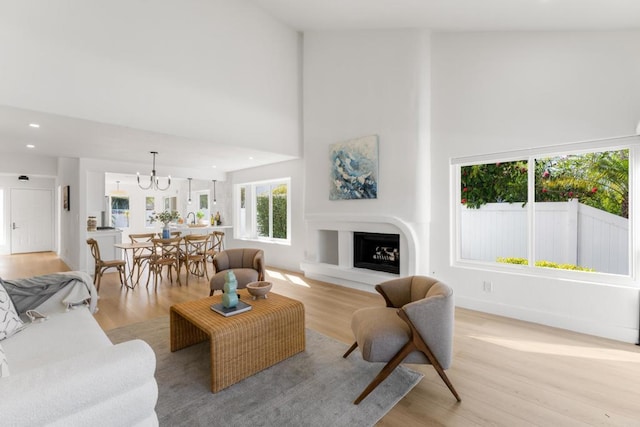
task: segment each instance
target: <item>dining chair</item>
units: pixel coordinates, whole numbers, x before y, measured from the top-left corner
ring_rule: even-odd
[[[198,277],[206,276],[208,281],[209,277],[206,266],[207,248],[211,237],[207,234],[194,234],[184,236],[184,249],[180,256],[180,266],[184,265],[186,270],[186,285],[188,285],[190,275],[194,275]]]
[[[153,247],[146,247],[136,248],[132,250],[132,258],[131,279],[132,281],[137,267],[137,272],[135,282],[137,284],[144,270],[147,266],[153,252]],[[150,243],[152,239],[156,237],[156,233],[140,233],[136,234],[129,234],[129,236],[131,243]]]
[[[96,290],[99,291],[103,273],[110,268],[115,268],[119,273],[121,286],[127,286],[126,273],[125,267],[126,263],[125,260],[108,260],[106,261],[101,259],[99,246],[97,240],[90,238],[85,242],[90,246],[90,250],[95,262],[94,275],[94,285],[96,286]]]
[[[224,239],[225,233],[220,231],[213,231],[210,235],[209,246],[206,252],[207,261],[211,262],[214,274],[216,273],[215,268],[213,261],[216,254],[224,249]]]
[[[180,270],[180,265],[181,237],[174,237],[166,239],[155,238],[151,240],[153,244],[153,251],[148,263],[149,269],[149,273],[146,285],[147,289],[152,274],[154,278],[154,288],[157,289],[158,280],[162,280],[162,270],[166,267],[168,276],[172,285],[173,283],[173,275],[172,271],[176,271],[177,283],[181,285],[179,274]]]

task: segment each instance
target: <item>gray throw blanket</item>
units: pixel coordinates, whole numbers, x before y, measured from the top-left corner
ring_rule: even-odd
[[[95,312],[95,307],[97,300],[97,294],[89,276],[85,273],[79,272],[70,272],[66,273],[59,273],[37,276],[29,278],[6,280],[0,280],[13,302],[19,315],[23,314],[28,310],[36,308],[63,288],[75,282],[83,282],[87,288],[91,296],[91,304],[90,309],[92,313]]]

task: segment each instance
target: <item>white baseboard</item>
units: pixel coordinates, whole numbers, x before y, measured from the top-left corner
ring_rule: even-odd
[[[638,342],[638,329],[631,328],[609,324],[605,324],[587,319],[582,319],[561,315],[555,313],[539,311],[524,307],[520,307],[484,301],[466,297],[456,297],[456,306],[469,309],[516,319],[558,328],[569,330],[580,333],[602,337],[635,344]]]

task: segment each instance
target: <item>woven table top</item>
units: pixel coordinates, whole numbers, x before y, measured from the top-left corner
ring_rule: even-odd
[[[246,289],[242,289],[237,291],[242,301],[252,306],[251,310],[231,316],[226,317],[211,310],[210,305],[222,302],[222,294],[216,295],[198,300],[181,303],[171,306],[171,311],[177,312],[186,320],[204,330],[210,331],[221,328],[228,328],[232,323],[236,326],[253,324],[271,313],[276,313],[283,310],[289,309],[293,306],[302,305],[299,301],[277,294],[270,292],[267,299],[259,298],[254,301]]]

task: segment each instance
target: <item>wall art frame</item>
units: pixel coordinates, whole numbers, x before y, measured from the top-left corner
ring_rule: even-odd
[[[329,196],[330,200],[376,199],[378,191],[378,135],[370,135],[330,145],[330,189]]]

